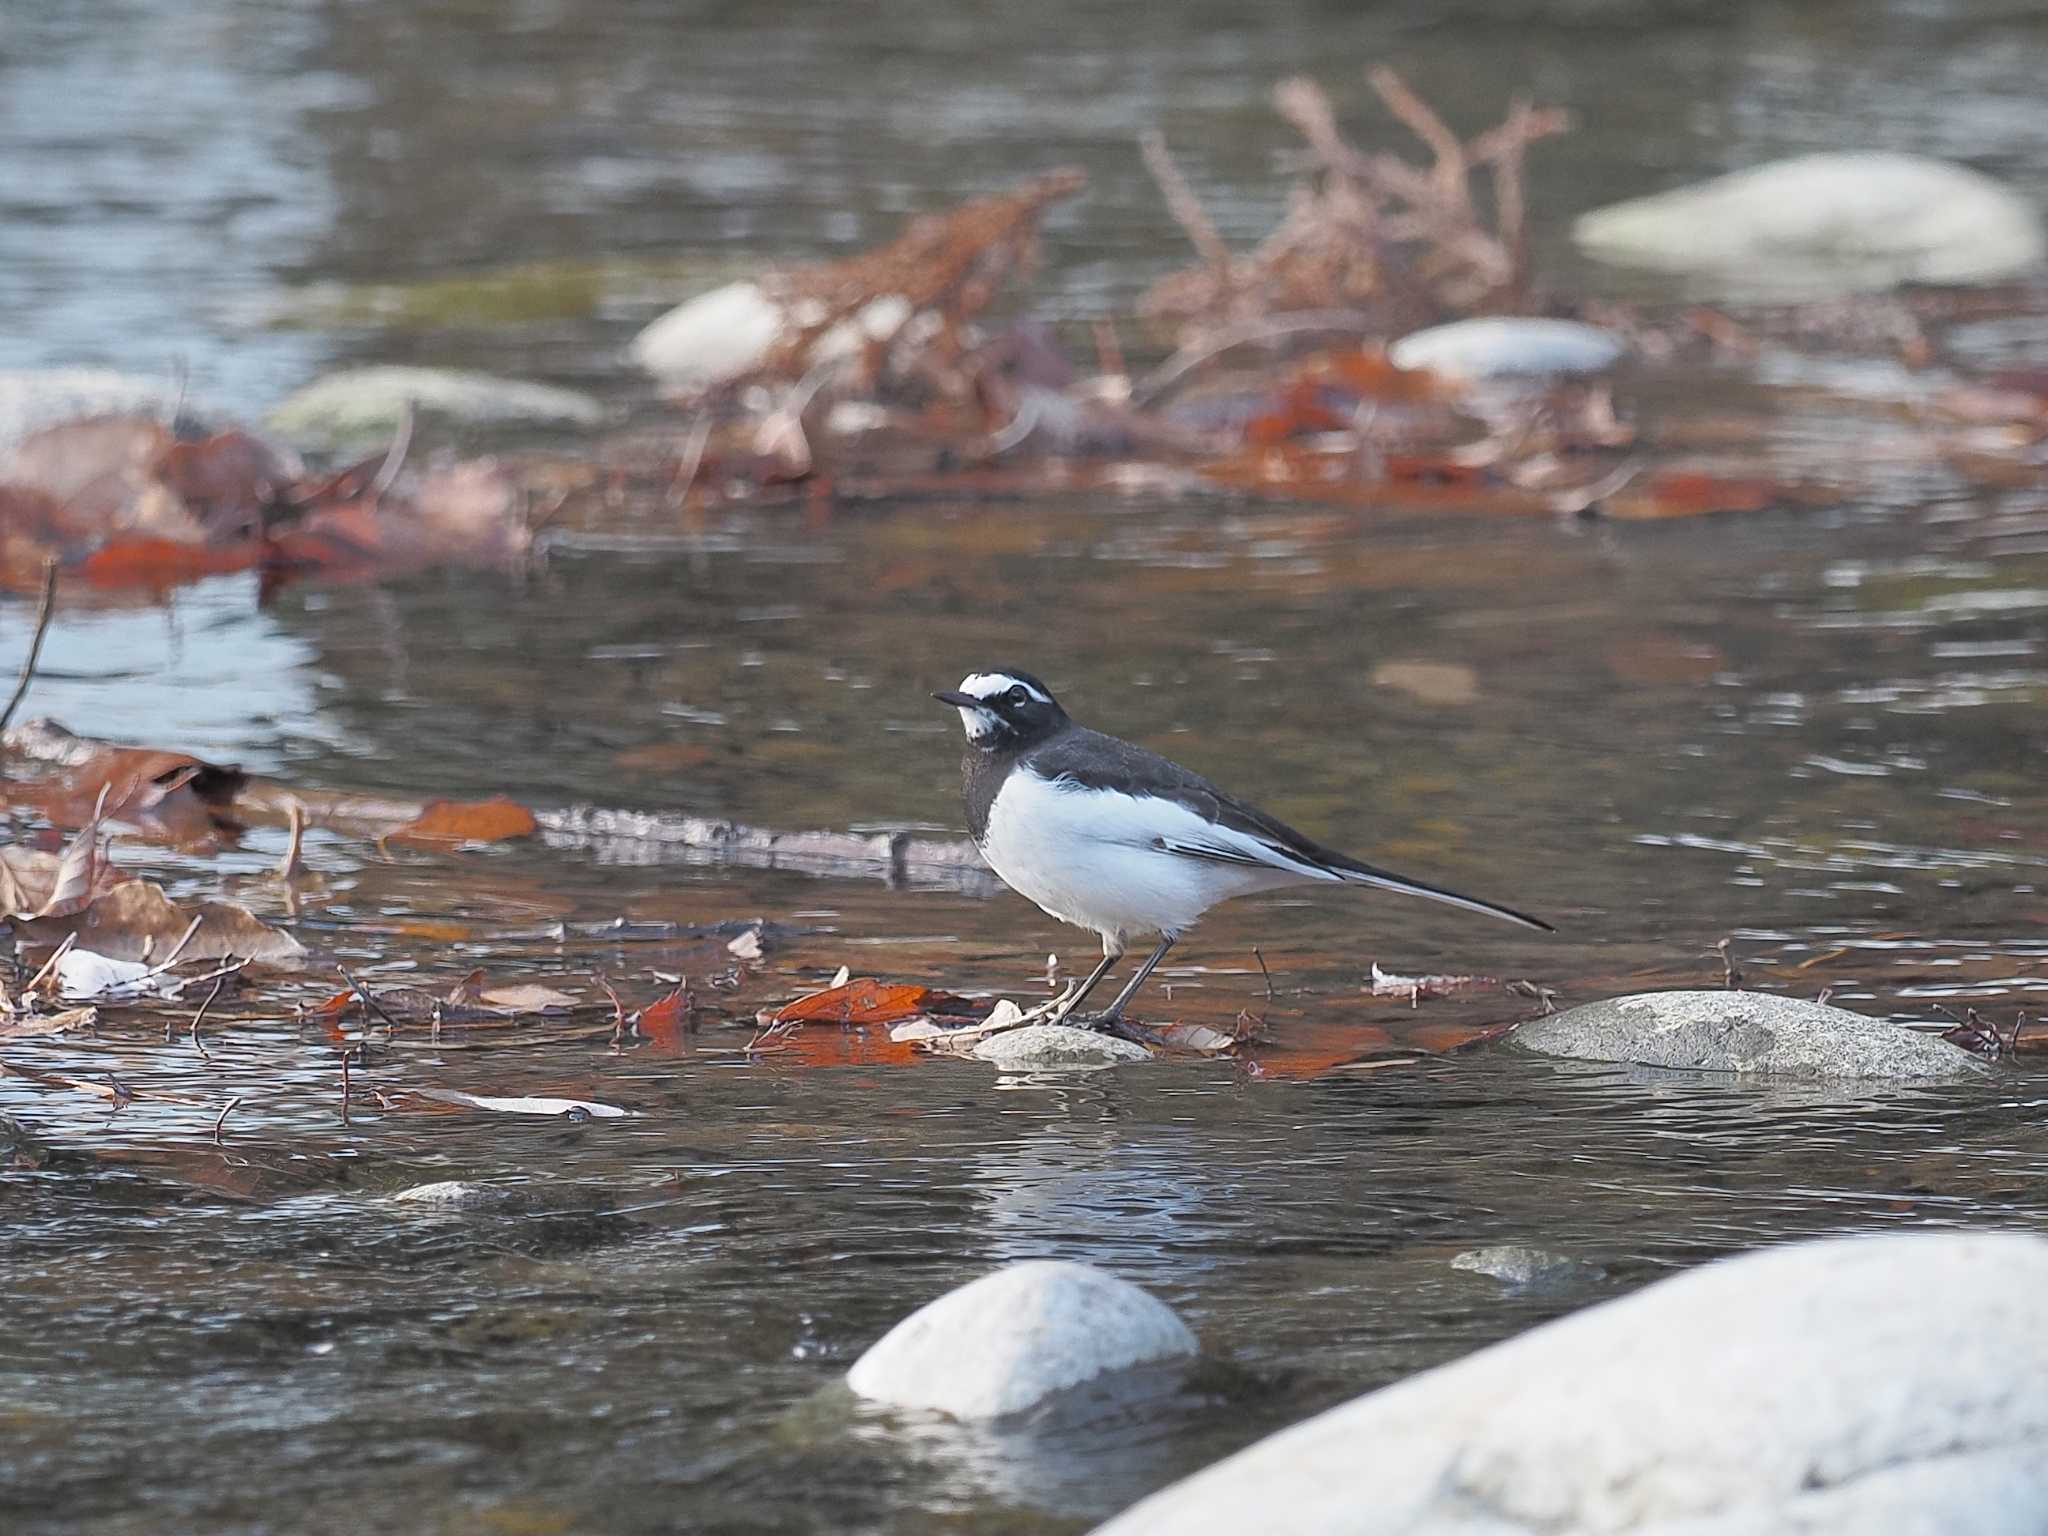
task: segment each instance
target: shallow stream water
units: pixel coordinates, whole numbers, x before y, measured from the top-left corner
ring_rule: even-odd
[[[733,1022],[615,1052],[601,1028],[399,1040],[371,1051],[344,1123],[334,1041],[282,1009],[229,1011],[199,1052],[150,1023],[5,1048],[7,1060],[191,1098],[107,1104],[0,1077],[0,1107],[81,1161],[0,1177],[0,1524],[23,1531],[1067,1531],[1315,1409],[1711,1256],[1808,1234],[1930,1223],[2039,1226],[2048,1215],[2040,1056],[1965,1088],[1825,1091],[1549,1063],[1504,1046],[1304,1079],[1223,1060],[1029,1080],[846,1038],[827,1052],[746,1052],[748,1018],[838,969],[1035,1000],[1053,951],[1072,975],[1090,944],[986,885],[708,862],[564,835],[441,855],[314,835],[299,935],[370,982],[613,978],[643,1001],[684,971]],[[1700,396],[1782,421],[1808,462],[1855,458],[1859,492],[1828,510],[1630,526],[1119,497],[740,512],[611,544],[564,541],[533,574],[290,591],[259,608],[253,579],[219,578],[154,607],[62,614],[31,707],[84,733],[200,752],[303,785],[717,814],[772,828],[959,827],[956,727],[925,695],[987,664],[1028,666],[1083,719],[1166,750],[1340,848],[1551,917],[1555,938],[1386,897],[1274,894],[1219,909],[1163,969],[1152,1012],[1225,1026],[1250,1009],[1278,1041],[1516,1017],[1520,1001],[1370,998],[1368,969],[1530,978],[1570,1002],[1646,986],[1719,984],[1723,937],[1752,982],[1926,1023],[1973,1004],[2005,1026],[2048,993],[2048,796],[2042,789],[2048,600],[2041,491],[1977,492],[1803,422],[1794,395],[1724,372]],[[615,350],[665,297],[621,279],[584,312],[487,325],[254,324],[314,285],[407,281],[515,262],[820,256],[872,242],[900,217],[1062,160],[1090,166],[1092,194],[1050,223],[1041,295],[1056,320],[1118,311],[1183,253],[1129,142],[1160,123],[1236,238],[1263,230],[1278,201],[1270,80],[1312,66],[1332,85],[1389,56],[1453,116],[1476,121],[1521,84],[1580,111],[1581,130],[1537,157],[1536,208],[1560,284],[1610,283],[1562,255],[1564,215],[1605,198],[1803,147],[1877,143],[1952,154],[2048,189],[2038,26],[1994,6],[1655,7],[1385,6],[1364,17],[1196,6],[1159,35],[1036,11],[903,7],[872,28],[823,8],[772,24],[710,9],[137,4],[120,23],[30,2],[0,26],[0,366],[179,358],[206,392],[251,411],[329,363],[396,358],[492,367],[632,397]],[[1083,1258],[1156,1290],[1202,1335],[1210,1361],[1190,1379],[980,1432],[856,1413],[830,1389],[857,1352],[918,1303],[1007,1259]],[[531,938],[546,922],[768,920],[768,956],[726,995],[722,940],[635,944]],[[575,1093],[636,1111],[587,1123],[379,1110],[375,1087],[430,1084],[487,1093]],[[172,887],[283,910],[262,876],[282,833],[203,857],[123,843],[117,857]],[[389,1204],[391,1191],[448,1177],[528,1182],[548,1211],[456,1217]],[[1494,1242],[1539,1245],[1583,1266],[1564,1287],[1521,1293],[1449,1261]],[[0,673],[11,674],[29,619],[0,614]],[[1987,329],[1985,354],[2023,355],[2027,337]]]

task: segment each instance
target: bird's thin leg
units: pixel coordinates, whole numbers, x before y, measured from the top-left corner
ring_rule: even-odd
[[[1079,991],[1057,1016],[1062,1021],[1072,1016],[1078,1009],[1081,1003],[1125,952],[1122,948],[1112,950],[1106,946],[1103,959],[1083,983]]]
[[[1098,1026],[1114,1024],[1120,1020],[1124,1008],[1136,994],[1155,968],[1163,959],[1176,940],[1172,937],[1162,937],[1160,943],[1141,965],[1106,1011],[1091,1022]]]

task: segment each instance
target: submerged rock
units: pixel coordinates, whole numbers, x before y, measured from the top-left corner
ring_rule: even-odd
[[[1491,1536],[1564,1531],[1712,1536],[1795,1530],[1809,1536],[1894,1532],[2040,1533],[2048,1504],[2048,1313],[2038,1303],[2048,1280],[2048,1241],[2026,1233],[1912,1232],[1803,1243],[1712,1264],[1562,1320],[1318,1415],[1145,1500],[1099,1529],[1106,1536],[1190,1536],[1257,1531],[1266,1536]]]
[[[1150,1052],[1139,1044],[1093,1030],[1068,1025],[1047,1023],[1027,1025],[992,1035],[974,1048],[974,1058],[1011,1070],[1068,1067],[1094,1068],[1150,1059]]]
[[[744,281],[727,284],[682,303],[646,326],[631,342],[630,352],[641,367],[675,390],[702,390],[746,378],[767,366],[776,350],[825,318],[825,312],[815,304],[779,297],[761,282]],[[809,352],[812,363],[851,357],[868,342],[886,340],[909,320],[909,301],[891,294],[871,300],[858,313],[826,330]]]
[[[1597,209],[1576,220],[1572,238],[1588,254],[1603,261],[1677,272],[1721,274],[1745,289],[1807,291],[1877,289],[1911,281],[1954,284],[1996,281],[2025,271],[2041,262],[2045,240],[2037,212],[2027,200],[1989,177],[1950,162],[1910,155],[1872,152],[1811,154],[1775,162],[1674,190]]]
[[[1524,317],[1489,317],[1459,321],[1414,332],[1395,342],[1388,350],[1388,359],[1401,369],[1425,369],[1451,379],[1472,380],[1514,377],[1548,377],[1596,373],[1612,367],[1626,351],[1623,340],[1611,331],[1575,321]]]
[[[578,392],[480,373],[419,367],[381,366],[348,370],[324,376],[289,396],[270,413],[266,424],[301,448],[330,450],[391,437],[410,410],[467,427],[535,426],[592,427],[604,421],[605,409],[596,399]]]
[[[522,1186],[463,1180],[447,1180],[412,1186],[394,1193],[389,1197],[393,1202],[446,1211],[485,1211],[500,1212],[532,1208],[533,1202],[530,1192]]]
[[[1527,1049],[1565,1058],[1737,1074],[1768,1074],[1802,1080],[1853,1079],[1927,1081],[1982,1075],[1991,1070],[1983,1060],[1937,1036],[1822,1004],[1770,993],[1722,990],[1643,993],[1595,1002],[1521,1025],[1510,1038]]]
[[[1557,1295],[1576,1290],[1605,1278],[1605,1270],[1561,1254],[1525,1244],[1500,1244],[1463,1251],[1450,1260],[1453,1269],[1480,1274],[1495,1279],[1514,1292],[1538,1295]]]
[[[849,1372],[846,1383],[859,1397],[896,1407],[940,1411],[962,1419],[985,1419],[1021,1412],[1048,1397],[1112,1371],[1197,1354],[1199,1343],[1169,1307],[1135,1286],[1091,1266],[1072,1262],[1036,1261],[1013,1264],[944,1295],[907,1317],[861,1356]]]

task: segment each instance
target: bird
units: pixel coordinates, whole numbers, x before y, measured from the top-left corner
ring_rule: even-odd
[[[962,764],[968,826],[980,853],[1002,880],[1050,916],[1100,935],[1103,958],[1058,1016],[1068,1021],[1138,937],[1158,934],[1157,943],[1105,1012],[1087,1021],[1098,1028],[1114,1028],[1151,973],[1207,909],[1235,896],[1311,881],[1366,886],[1417,896],[1547,932],[1551,925],[1526,913],[1373,866],[1324,846],[1196,773],[1141,746],[1075,723],[1040,679],[1013,667],[972,673],[955,689],[934,691],[932,698],[957,710],[968,741]]]

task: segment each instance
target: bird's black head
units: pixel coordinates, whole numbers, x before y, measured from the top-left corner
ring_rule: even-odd
[[[936,691],[932,697],[959,710],[970,746],[983,751],[1011,751],[1034,746],[1070,724],[1065,712],[1046,686],[1031,674],[1014,669],[999,669],[968,675],[957,690]]]

